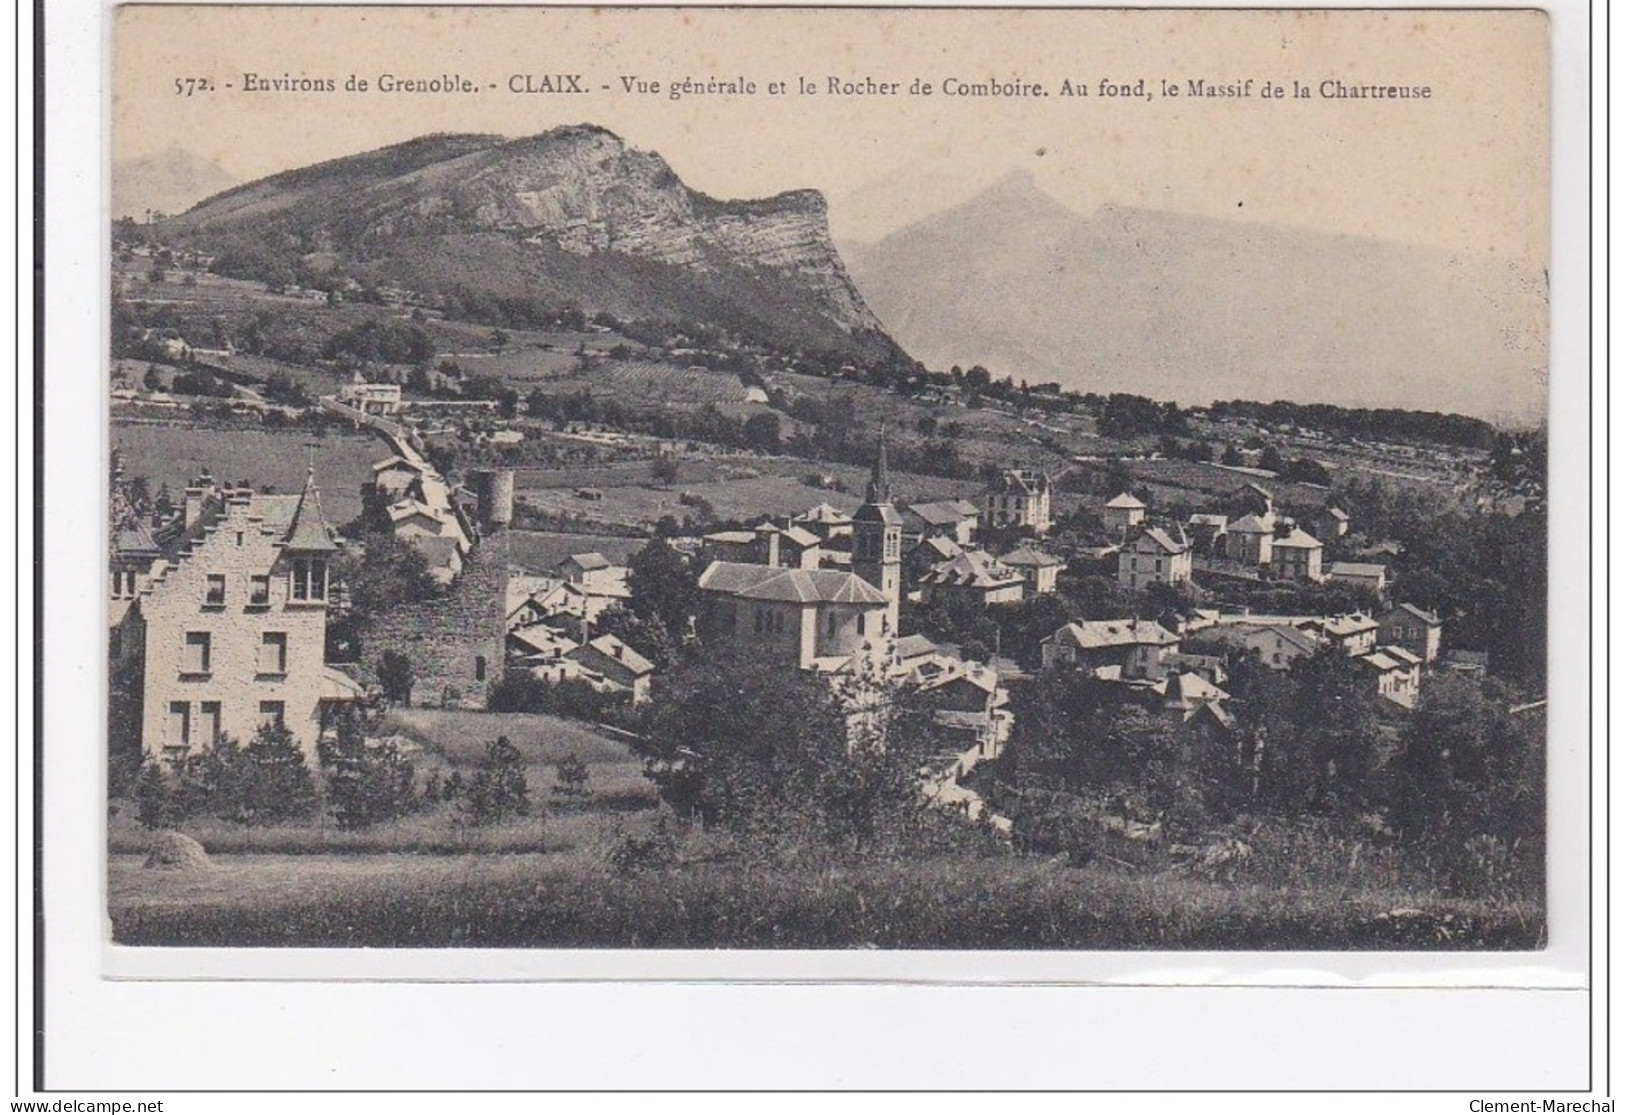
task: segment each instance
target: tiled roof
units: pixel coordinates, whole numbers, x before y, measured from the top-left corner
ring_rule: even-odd
[[[1349,562],[1332,562],[1327,566],[1326,571],[1329,576],[1378,577],[1385,577],[1387,570],[1386,565],[1371,563]]]
[[[984,551],[977,550],[963,552],[950,559],[936,564],[921,579],[929,584],[984,588],[990,588],[1020,580],[1020,575]]]
[[[1154,621],[1130,620],[1102,620],[1070,623],[1056,632],[1051,638],[1058,640],[1065,637],[1071,640],[1077,648],[1084,650],[1137,645],[1165,646],[1178,643],[1180,638]]]
[[[655,671],[651,662],[617,637],[610,634],[604,634],[590,640],[586,645],[606,657],[612,658],[635,674],[646,674]],[[580,648],[571,654],[579,657]]]
[[[1175,554],[1183,553],[1188,547],[1170,537],[1166,531],[1160,527],[1151,527],[1141,532],[1134,541],[1135,548],[1139,548],[1139,541],[1149,539],[1158,548],[1168,553]]]
[[[888,598],[876,588],[854,574],[831,570],[798,570],[733,562],[715,561],[702,574],[698,583],[701,589],[751,599],[785,601],[799,603],[840,603],[866,605],[885,605]]]
[[[732,530],[711,533],[703,536],[704,542],[727,544],[737,544],[754,543],[757,537],[753,531]]]
[[[1273,547],[1277,549],[1287,548],[1296,549],[1319,549],[1323,547],[1321,542],[1299,528],[1293,528],[1286,537],[1273,539]]]
[[[1142,510],[1147,507],[1144,503],[1130,493],[1125,492],[1110,500],[1105,506],[1109,509],[1138,509]]]
[[[412,471],[421,473],[427,471],[424,466],[398,455],[394,455],[372,465],[372,471],[376,473],[397,467],[403,467]]]
[[[799,547],[806,548],[820,544],[821,540],[818,535],[799,526],[792,525],[785,528],[780,528],[780,534]]]
[[[1022,567],[1055,567],[1065,564],[1062,560],[1049,554],[1026,547],[1021,547],[1003,556],[1000,560],[1008,565]]]
[[[1367,630],[1374,629],[1377,625],[1375,620],[1361,612],[1349,615],[1329,617],[1321,621],[1320,625],[1327,634],[1337,636],[1350,635]]]
[[[918,548],[928,550],[938,555],[940,560],[949,560],[963,553],[964,548],[951,538],[938,536],[922,540]]]
[[[1422,663],[1422,658],[1405,648],[1391,645],[1380,648],[1381,652],[1404,663],[1412,665],[1418,665]]]
[[[565,560],[573,562],[582,569],[588,571],[595,571],[610,568],[611,564],[602,554],[595,552],[572,554]]]
[[[1387,619],[1397,613],[1403,613],[1430,626],[1437,626],[1442,622],[1438,616],[1409,603],[1400,603],[1383,618]]]
[[[967,513],[965,501],[955,500],[951,501],[936,501],[909,505],[908,510],[929,525],[938,526],[953,525],[965,519],[976,517],[978,512],[973,505]]]
[[[1227,529],[1233,533],[1273,533],[1273,522],[1269,522],[1255,514],[1248,514],[1230,523]]]
[[[930,639],[923,635],[916,634],[897,639],[893,644],[893,655],[900,660],[904,660],[936,653],[939,649]]]
[[[797,521],[836,524],[842,524],[851,522],[851,515],[838,509],[826,502],[821,502],[800,515],[796,517]]]

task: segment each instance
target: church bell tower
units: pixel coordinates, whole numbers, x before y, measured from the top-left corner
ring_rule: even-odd
[[[882,634],[894,637],[898,634],[899,609],[901,590],[901,539],[903,519],[891,502],[889,475],[883,434],[866,489],[865,503],[853,514],[852,572],[881,591],[888,600]]]

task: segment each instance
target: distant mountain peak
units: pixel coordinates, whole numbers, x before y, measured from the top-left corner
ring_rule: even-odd
[[[1497,260],[1456,257],[1434,249],[1337,233],[1112,204],[1082,215],[1046,195],[1029,174],[1009,173],[969,200],[848,252],[853,277],[876,314],[911,353],[935,367],[979,363],[1000,374],[1089,391],[1124,391],[1187,403],[1235,398],[1452,411],[1494,419],[1543,415],[1548,325],[1541,276]]]

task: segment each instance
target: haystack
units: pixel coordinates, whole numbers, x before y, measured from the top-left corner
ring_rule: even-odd
[[[192,871],[208,869],[211,865],[208,854],[198,841],[182,833],[170,831],[156,833],[153,839],[150,852],[143,865],[147,869],[174,871]]]

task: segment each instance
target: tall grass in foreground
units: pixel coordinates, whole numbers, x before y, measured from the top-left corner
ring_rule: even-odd
[[[318,880],[295,863],[288,878],[307,885],[282,885],[274,857],[227,857],[207,876],[160,878],[128,861],[114,863],[111,910],[115,941],[133,945],[352,947],[510,947],[1124,949],[1526,949],[1544,944],[1544,916],[1535,904],[1459,899],[1381,889],[1291,888],[1059,867],[1054,862],[1000,858],[789,866],[748,862],[704,863],[647,872],[614,873],[595,855],[398,858],[387,870],[371,856],[358,861],[366,869]]]

